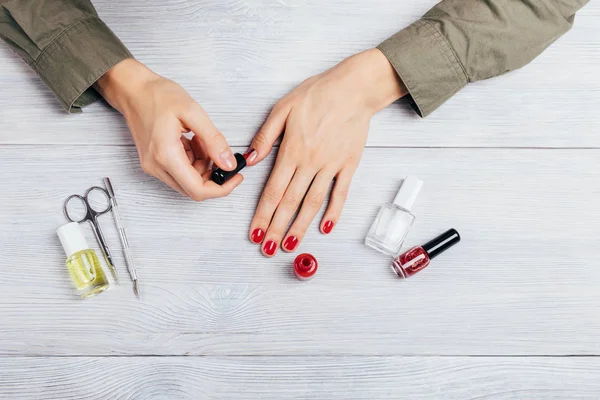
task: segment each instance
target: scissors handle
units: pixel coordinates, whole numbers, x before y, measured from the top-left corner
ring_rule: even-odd
[[[110,200],[110,196],[108,192],[104,188],[97,186],[91,186],[85,193],[84,197],[86,205],[88,209],[92,214],[101,215],[106,213],[111,210],[112,206]],[[106,208],[101,210],[95,209],[91,204],[89,200],[90,193],[94,191],[100,191],[106,200]]]
[[[75,222],[79,223],[84,221],[88,219],[89,213],[89,207],[87,202],[85,198],[82,196],[75,194],[68,197],[63,204],[63,210],[66,217],[70,222]],[[85,209],[85,213],[83,215],[80,219],[74,218],[71,217],[68,210],[68,206],[69,202],[74,198],[76,198],[80,199],[83,204]]]
[[[88,220],[93,220],[96,216],[101,215],[111,210],[112,206],[108,192],[103,188],[97,186],[93,186],[86,191],[84,196],[75,194],[68,197],[63,204],[63,210],[66,217],[69,221],[79,223]],[[99,210],[94,208],[89,201],[89,194],[94,191],[100,191],[106,199],[106,208]],[[81,218],[74,218],[70,214],[68,204],[75,198],[79,199],[83,205],[84,209],[84,212]]]

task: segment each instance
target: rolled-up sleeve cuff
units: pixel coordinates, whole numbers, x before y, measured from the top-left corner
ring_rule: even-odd
[[[81,108],[100,98],[99,94],[93,89],[92,85],[113,66],[132,55],[111,30],[99,18],[90,18],[73,24],[54,39],[44,50],[35,62],[34,67],[41,78],[54,93],[66,110],[70,112],[81,112]]]
[[[462,65],[448,42],[429,21],[421,19],[381,43],[378,47],[388,59],[402,80],[409,93],[409,102],[422,118],[428,115],[456,93],[468,83],[467,76]]]

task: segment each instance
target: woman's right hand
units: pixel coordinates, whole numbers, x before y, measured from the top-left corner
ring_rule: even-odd
[[[111,105],[124,115],[136,145],[143,170],[164,182],[174,189],[196,201],[226,196],[243,181],[243,177],[238,174],[221,186],[210,180],[211,169],[211,161],[218,167],[229,171],[235,168],[236,160],[225,138],[212,122],[202,107],[178,84],[154,73],[135,59],[127,59],[116,65],[97,81],[95,87]],[[190,131],[195,133],[191,140],[182,135]]]

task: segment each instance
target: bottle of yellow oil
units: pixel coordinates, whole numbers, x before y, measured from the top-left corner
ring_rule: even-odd
[[[93,296],[104,291],[109,288],[109,283],[98,258],[95,251],[90,248],[77,221],[61,226],[57,231],[60,241],[67,256],[66,265],[72,280],[79,294],[83,298]]]

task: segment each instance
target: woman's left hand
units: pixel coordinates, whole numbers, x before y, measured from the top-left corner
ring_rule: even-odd
[[[269,257],[274,255],[280,245],[284,251],[294,251],[302,240],[309,226],[325,200],[332,182],[336,178],[326,211],[320,225],[320,232],[329,234],[339,220],[347,195],[353,175],[359,163],[367,138],[370,120],[374,114],[405,94],[406,90],[386,57],[376,48],[350,57],[326,72],[308,79],[277,103],[262,128],[254,138],[247,160],[249,165],[254,165],[266,157],[278,137],[285,131],[274,168],[264,189],[250,227],[249,236],[254,243],[262,243],[262,253]],[[286,229],[300,206],[299,212],[286,233]]]

